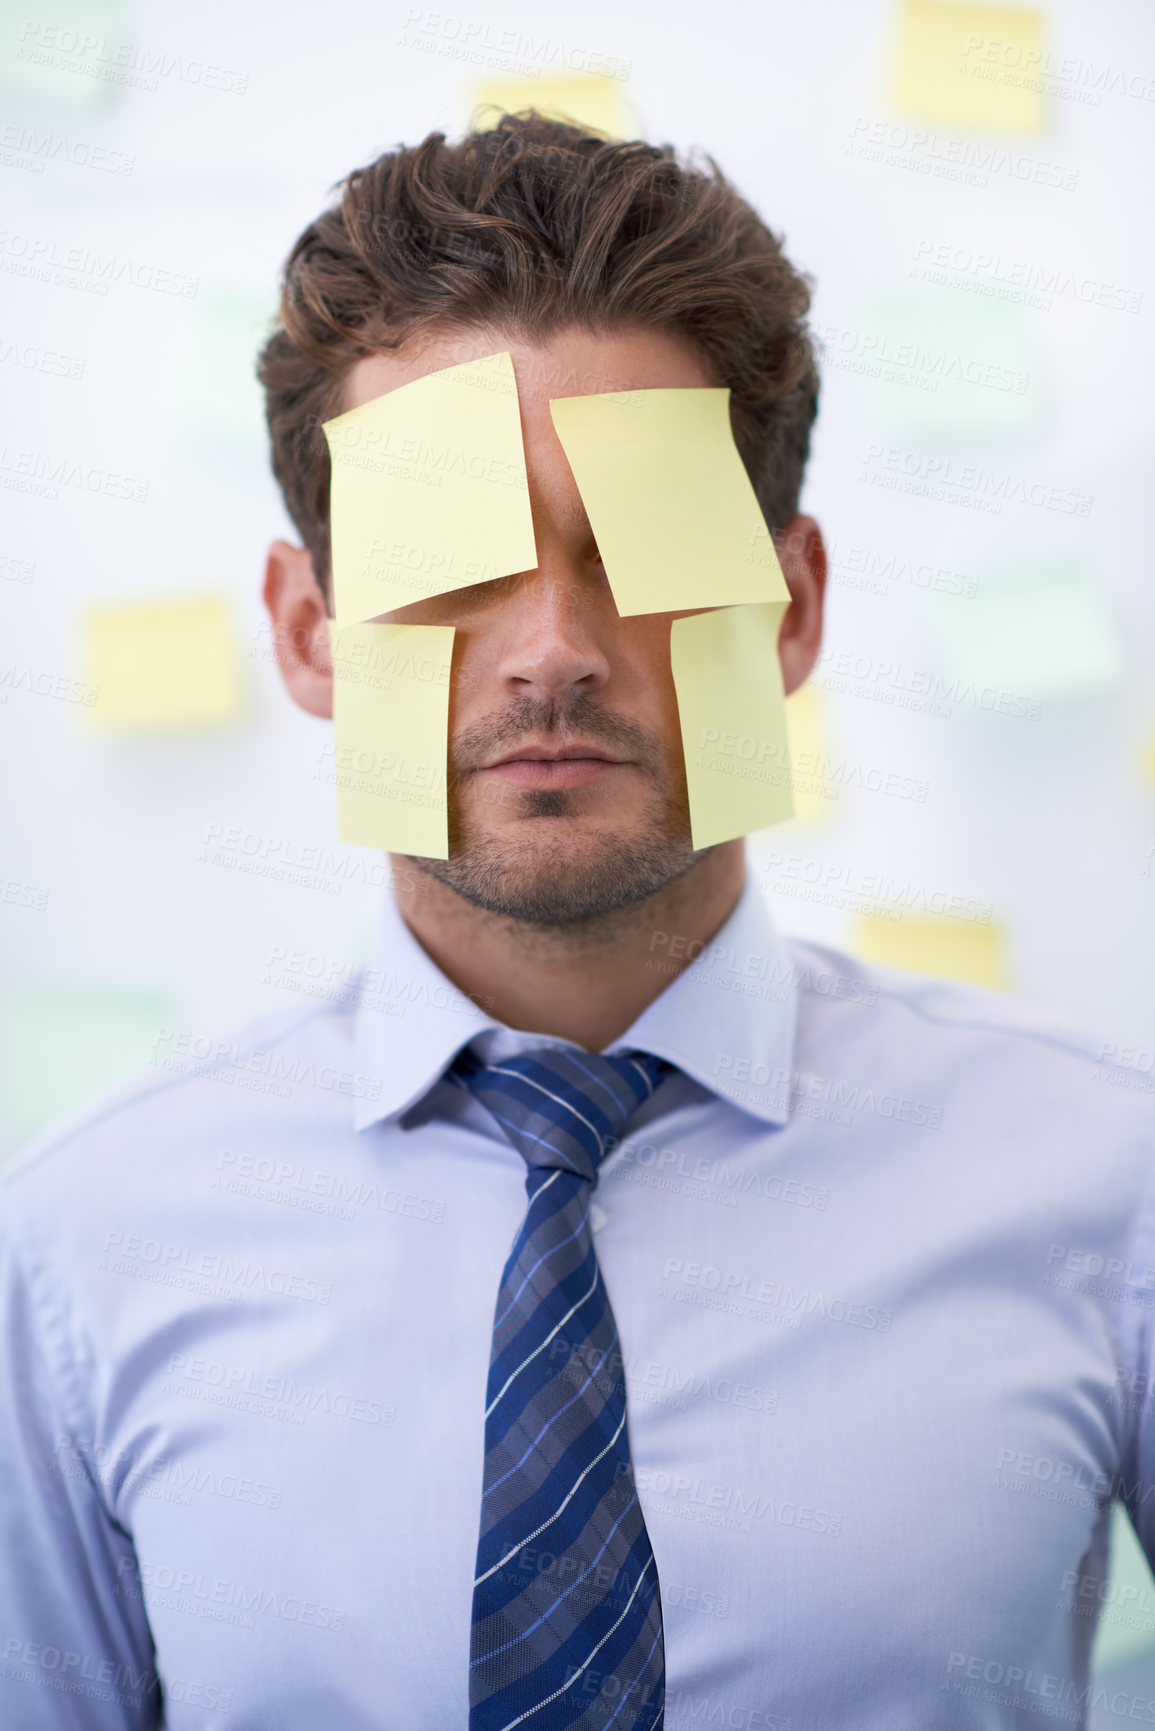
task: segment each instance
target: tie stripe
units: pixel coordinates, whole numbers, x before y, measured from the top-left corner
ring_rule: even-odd
[[[614,1434],[606,1445],[581,1472],[572,1487],[563,1498],[561,1504],[531,1532],[527,1534],[514,1545],[510,1551],[482,1575],[475,1577],[475,1585],[489,1577],[496,1569],[509,1561],[522,1547],[538,1537],[562,1515],[570,1501],[576,1496],[588,1474],[593,1470],[615,1444],[624,1426],[625,1418],[624,1413]],[[557,1470],[540,1489],[534,1501],[550,1506],[552,1502],[551,1488],[555,1490],[568,1481],[571,1474]],[[522,1505],[519,1513],[524,1513],[528,1507],[528,1503]],[[559,1466],[566,1464],[564,1456]]]
[[[636,1500],[636,1495],[630,1501],[616,1519],[609,1535],[591,1564],[581,1576],[577,1577],[574,1583],[563,1592],[555,1603],[560,1603],[583,1580],[587,1577],[590,1571],[597,1563],[608,1547],[610,1540],[618,1529],[624,1516],[632,1509]],[[549,1614],[548,1609],[536,1621],[506,1644],[507,1647],[514,1645],[516,1641],[534,1633],[546,1620]],[[486,1654],[474,1660],[475,1664],[480,1663],[490,1658],[494,1654]],[[505,1648],[497,1648],[495,1652],[505,1651]]]
[[[499,1401],[518,1375],[533,1362],[564,1326],[593,1294],[599,1283],[599,1271],[595,1266],[592,1280],[586,1291],[538,1344],[531,1349],[506,1379],[498,1393],[491,1401],[486,1410],[487,1418],[491,1415]],[[537,1316],[537,1312],[527,1322],[512,1344],[512,1354],[503,1355],[503,1360],[494,1360],[499,1373],[505,1357],[514,1356],[526,1343],[526,1337],[535,1341],[538,1335]]]
[[[490,1067],[466,1050],[449,1074],[484,1104],[526,1161],[527,1210],[503,1273],[495,1307],[485,1426],[485,1457],[471,1636],[470,1731],[604,1731],[615,1723],[632,1731],[659,1731],[664,1719],[664,1652],[657,1571],[633,1479],[618,1331],[593,1248],[588,1212],[600,1162],[637,1107],[651,1094],[671,1066],[644,1053],[615,1058],[546,1047]]]
[[[547,1429],[580,1399],[597,1373],[597,1368],[589,1372],[585,1382],[569,1402],[543,1424],[542,1428],[521,1457],[509,1471],[483,1492],[483,1499],[487,1497],[511,1476],[514,1471],[521,1467],[533,1449],[539,1445]],[[614,1344],[618,1338],[616,1327],[614,1333]]]

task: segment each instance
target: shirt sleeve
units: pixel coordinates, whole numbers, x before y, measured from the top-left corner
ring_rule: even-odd
[[[4,1186],[0,1186],[0,1499],[0,1725],[23,1731],[149,1731],[163,1724],[163,1702],[155,1670],[153,1644],[142,1601],[123,1586],[139,1581],[131,1538],[108,1511],[96,1467],[91,1422],[84,1416],[64,1300],[43,1260],[26,1250],[18,1255],[17,1236]]]

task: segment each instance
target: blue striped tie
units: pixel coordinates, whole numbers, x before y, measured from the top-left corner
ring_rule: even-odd
[[[672,1066],[647,1054],[608,1057],[546,1047],[489,1067],[465,1050],[450,1073],[485,1105],[527,1163],[528,1209],[505,1267],[497,1299],[487,1396],[483,1492],[472,1618],[469,1731],[561,1731],[656,1730],[664,1724],[664,1654],[659,1583],[630,1462],[622,1349],[592,1243],[588,1212],[600,1162],[631,1116]]]

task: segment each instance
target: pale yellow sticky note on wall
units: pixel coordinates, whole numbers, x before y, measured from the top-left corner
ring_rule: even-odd
[[[786,698],[785,707],[796,821],[811,826],[828,823],[836,816],[837,800],[826,767],[830,761],[827,712],[823,694],[807,682]]]
[[[905,917],[894,922],[878,915],[862,915],[857,919],[852,949],[864,959],[919,973],[961,980],[995,989],[1009,990],[1010,982],[1005,931],[997,922],[982,924],[935,917]]]
[[[1155,727],[1154,725],[1143,742],[1140,751],[1140,769],[1144,779],[1151,785],[1155,787]]]
[[[1025,135],[1043,132],[1049,123],[1045,74],[1045,17],[1040,9],[1017,6],[957,4],[950,0],[900,0],[890,98],[899,113],[940,125],[978,131]]]
[[[447,792],[448,710],[454,628],[445,626],[363,623],[333,633],[335,752],[339,836],[343,842],[431,858],[448,858]]]
[[[789,597],[771,537],[731,432],[727,388],[688,388],[577,396],[550,400],[551,416],[587,510],[619,614],[623,617],[652,612],[784,601]]]
[[[333,471],[330,498],[335,614],[339,630],[431,596],[537,567],[516,383],[508,351],[433,372],[323,424]]]
[[[473,92],[475,107],[470,124],[478,130],[492,130],[501,114],[535,110],[544,117],[559,119],[605,134],[609,139],[618,141],[637,136],[637,119],[627,97],[624,79],[598,72],[556,77],[488,79],[477,82]]]
[[[677,696],[688,788],[693,846],[701,849],[789,818],[794,811],[782,682],[777,647],[779,629],[787,602],[728,607],[673,621],[671,628],[671,663]]]
[[[222,596],[99,607],[87,611],[82,622],[82,655],[85,680],[96,689],[96,699],[87,712],[94,725],[111,730],[149,733],[191,731],[230,726],[239,720],[246,705],[242,665],[229,602]]]

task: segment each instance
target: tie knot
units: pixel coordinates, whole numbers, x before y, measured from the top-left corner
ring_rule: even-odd
[[[592,1182],[608,1149],[619,1137],[629,1118],[673,1067],[664,1060],[642,1052],[608,1056],[545,1046],[499,1063],[485,1066],[468,1048],[460,1054],[449,1074],[461,1085],[468,1087],[488,1110],[529,1165],[566,1169]]]

